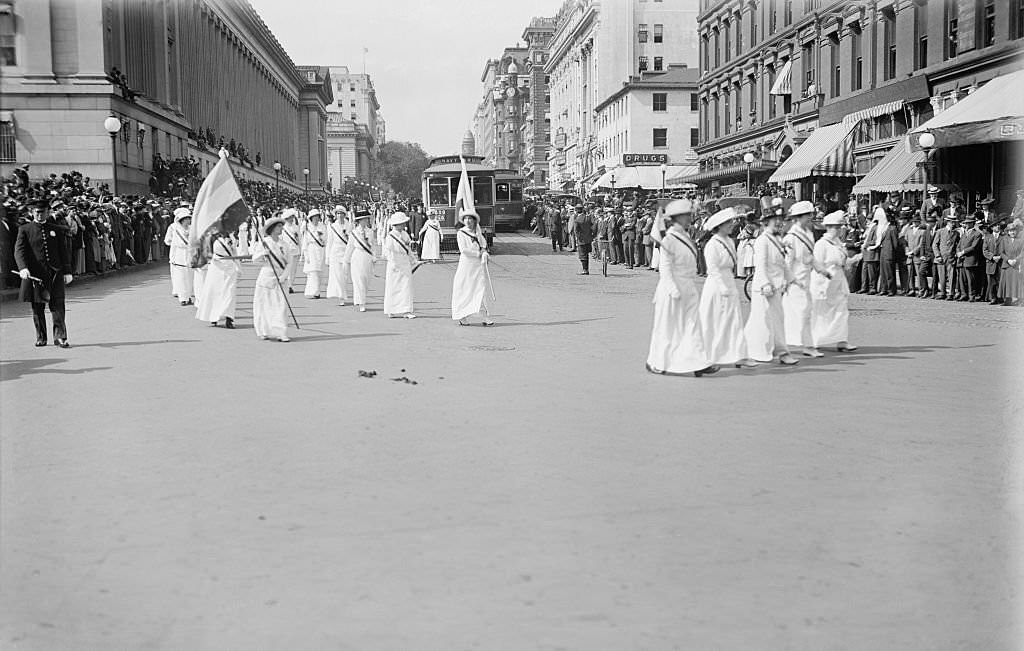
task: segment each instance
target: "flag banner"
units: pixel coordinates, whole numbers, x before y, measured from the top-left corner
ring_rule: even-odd
[[[201,266],[209,261],[209,247],[204,244],[214,232],[234,232],[238,226],[249,218],[249,212],[226,157],[221,157],[204,181],[198,192],[194,205],[192,222],[190,230],[190,245],[193,251],[193,266]]]
[[[462,169],[457,192],[455,205],[457,209],[456,216],[456,220],[465,211],[476,213],[473,195],[473,189],[469,179],[465,158],[460,156],[461,165]]]

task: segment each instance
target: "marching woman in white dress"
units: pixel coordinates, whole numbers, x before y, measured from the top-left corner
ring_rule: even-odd
[[[249,235],[249,227],[248,220],[240,224],[238,228],[237,239],[237,244],[236,251],[239,256],[250,256]]]
[[[848,343],[848,331],[849,311],[848,304],[849,288],[846,275],[847,256],[844,235],[846,221],[844,211],[836,211],[824,217],[823,224],[826,228],[826,234],[817,241],[814,248],[814,256],[817,263],[827,274],[816,273],[811,277],[810,290],[812,301],[812,335],[815,347],[835,343],[838,352],[853,352],[858,348]]]
[[[702,291],[699,309],[701,327],[706,350],[711,361],[716,364],[728,364],[748,368],[758,366],[757,362],[748,359],[745,335],[738,290],[735,279],[738,263],[736,247],[730,235],[738,216],[733,208],[727,208],[717,212],[706,221],[703,228],[713,234],[703,248],[707,267],[707,278]]]
[[[426,261],[431,261],[440,259],[440,251],[442,235],[441,224],[435,215],[430,215],[419,233],[420,239],[422,243],[420,253],[420,259]]]
[[[309,212],[303,235],[303,252],[304,262],[303,271],[306,275],[304,294],[307,298],[320,299],[321,275],[325,266],[326,254],[326,235],[322,222],[321,224],[322,215],[319,209],[314,208]]]
[[[327,298],[338,298],[338,306],[344,306],[348,298],[347,287],[349,272],[349,264],[346,258],[349,239],[349,229],[345,208],[339,205],[333,211],[334,219],[328,224],[327,239],[327,249],[328,281],[326,293]]]
[[[686,199],[678,199],[665,206],[664,217],[670,227],[662,236],[658,223],[652,229],[652,238],[660,238],[659,279],[654,298],[654,319],[646,367],[648,371],[656,374],[677,375],[692,373],[696,377],[713,374],[719,370],[711,361],[705,349],[699,316],[700,293],[697,288],[697,272],[698,250],[688,232],[693,215],[693,203]]]
[[[282,241],[287,251],[286,260],[287,266],[281,279],[289,294],[294,292],[294,281],[297,274],[299,257],[302,251],[301,240],[301,232],[297,223],[298,213],[293,207],[283,210],[281,217],[285,219]]]
[[[784,215],[766,211],[762,217],[765,227],[754,243],[754,263],[755,269],[752,281],[751,309],[745,326],[746,341],[749,357],[760,362],[770,362],[778,352],[780,364],[789,366],[797,364],[798,360],[790,353],[786,342],[785,321],[782,303],[782,295],[789,287],[793,280],[785,255],[785,247],[779,237],[784,221]]]
[[[289,249],[282,241],[284,219],[277,217],[266,220],[264,227],[265,238],[254,245],[253,262],[263,262],[256,280],[253,301],[253,320],[255,332],[263,340],[273,337],[282,342],[288,342],[287,329],[288,307],[284,288],[279,279],[287,266],[286,257]]]
[[[811,231],[811,222],[815,213],[815,206],[809,201],[797,201],[790,209],[790,215],[794,221],[783,241],[787,251],[786,257],[791,273],[793,282],[782,299],[784,314],[787,343],[790,347],[802,347],[803,355],[809,357],[823,357],[822,353],[815,348],[811,333],[811,296],[809,287],[813,269],[819,273],[826,273],[822,267],[816,262],[814,254],[814,237]]]
[[[349,261],[353,287],[353,301],[361,313],[366,311],[366,300],[373,269],[374,256],[373,251],[374,242],[373,231],[369,225],[371,216],[368,210],[358,209],[355,214],[355,224],[350,232],[347,256]]]
[[[412,282],[412,272],[414,257],[411,246],[411,238],[406,231],[410,219],[404,212],[397,212],[388,219],[391,229],[381,246],[383,254],[387,261],[386,279],[384,297],[384,314],[390,318],[401,316],[410,319],[416,318],[414,311],[414,298]]]
[[[467,210],[459,214],[463,224],[456,234],[460,255],[453,283],[452,300],[452,319],[458,321],[459,325],[470,325],[464,320],[468,317],[479,313],[483,314],[482,325],[491,327],[494,323],[489,316],[489,303],[487,293],[487,265],[489,258],[485,238],[478,225],[478,215]]]
[[[216,326],[222,317],[225,321],[225,328],[233,329],[237,294],[237,281],[241,270],[238,262],[232,258],[236,256],[236,250],[230,236],[225,233],[216,233],[211,240],[212,258],[207,271],[202,294],[198,302],[196,318],[202,321],[207,321]]]
[[[193,303],[193,275],[190,265],[189,229],[191,222],[191,211],[183,206],[174,210],[174,222],[168,226],[163,242],[170,247],[169,258],[172,292],[178,299],[181,305],[185,306]]]

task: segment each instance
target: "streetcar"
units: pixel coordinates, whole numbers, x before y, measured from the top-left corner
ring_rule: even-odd
[[[524,217],[523,176],[510,169],[496,169],[495,174],[494,215],[494,223],[495,229],[515,230],[523,227]]]
[[[442,245],[455,245],[456,230],[461,226],[455,205],[462,168],[460,156],[452,155],[433,158],[422,176],[422,190],[424,207],[428,215],[434,215],[440,220],[442,228]],[[488,247],[492,246],[494,237],[494,195],[495,171],[493,167],[483,164],[483,156],[465,155],[466,167],[473,190],[474,204],[479,217],[479,225],[487,241]]]

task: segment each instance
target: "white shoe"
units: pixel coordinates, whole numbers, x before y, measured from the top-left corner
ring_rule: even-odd
[[[404,318],[409,319],[414,319],[418,316],[412,313],[408,313],[410,314],[406,314]]]
[[[803,348],[802,354],[807,357],[816,358],[820,358],[825,356],[819,350],[815,348]]]
[[[277,341],[285,343],[291,341],[289,337],[285,336],[286,337],[279,337]]]
[[[338,306],[345,306],[345,302],[344,301],[340,301],[338,304]]]
[[[365,306],[359,306],[359,311],[362,312],[366,312],[366,310]]]

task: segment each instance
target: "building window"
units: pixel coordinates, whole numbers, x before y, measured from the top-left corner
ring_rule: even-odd
[[[654,57],[654,64],[653,71],[663,71],[663,57]]]
[[[896,37],[895,12],[888,10],[882,10],[883,36],[883,80],[889,80],[894,78],[896,73]]]
[[[750,123],[753,125],[755,123],[756,111],[757,85],[755,75],[748,75],[748,90]]]
[[[695,147],[699,145],[699,128],[690,128],[690,146]]]
[[[16,47],[16,27],[14,11],[12,5],[8,3],[6,4],[0,4],[0,66],[17,66]]]
[[[784,25],[786,26],[791,25],[793,21],[792,0],[784,0]]]
[[[11,163],[16,162],[16,145],[15,128],[13,122],[2,122],[0,125],[0,162],[7,163]]]
[[[719,32],[717,28],[713,30],[714,41],[713,45],[714,47],[714,64],[715,68],[719,67],[721,60],[720,61]]]
[[[656,148],[663,148],[668,146],[667,139],[667,128],[653,128],[653,146]]]
[[[350,106],[351,108],[355,108],[356,106],[356,102],[355,100],[351,100],[350,102]]]
[[[1018,39],[1024,37],[1024,0],[1011,0],[1010,39]]]
[[[928,34],[927,17],[927,2],[915,1],[913,5],[914,12],[915,40],[916,44],[914,60],[914,70],[918,70],[928,65],[927,54]]]
[[[354,121],[358,119],[358,117],[357,113],[351,113],[350,115],[350,119]]]
[[[838,34],[829,38],[830,55],[830,59],[832,70],[830,96],[834,98],[839,96],[841,92],[841,71],[839,51],[840,47]]]
[[[815,71],[814,48],[814,42],[807,43],[802,46],[801,56],[802,64],[804,71],[803,90],[805,95],[809,94],[810,87],[815,84]]]
[[[654,24],[653,37],[653,43],[663,43],[663,31],[664,27],[663,24]]]
[[[776,32],[777,22],[777,13],[776,0],[768,0],[768,5],[767,9],[768,13],[768,34],[773,34]]]
[[[731,30],[730,25],[727,20],[724,24],[723,37],[724,35],[724,58],[726,62],[730,61],[732,56],[731,43]]]
[[[743,48],[742,18],[738,13],[735,18],[736,34],[735,38],[736,42],[736,56],[738,57],[742,54]]]
[[[646,71],[648,68],[648,56],[640,56],[639,61],[638,68],[640,72]]]
[[[709,38],[707,34],[702,36],[701,42],[702,50],[703,71],[706,72],[709,70],[709,61],[710,57],[709,48]],[[1020,1],[1024,4],[1024,0]]]
[[[768,108],[768,120],[775,118],[777,110],[776,106],[777,104],[775,97],[769,94],[767,98]],[[769,90],[774,87],[776,79],[776,74],[773,66],[768,66],[767,70],[768,72],[768,78],[766,86]]]
[[[714,124],[714,138],[718,138],[720,135],[720,122],[719,118],[720,114],[720,103],[719,98],[716,94],[714,101],[714,112],[713,116]]]
[[[646,43],[648,40],[648,28],[647,24],[639,24],[638,35],[638,41],[641,43]]]
[[[863,68],[862,41],[863,35],[860,27],[851,28],[851,90],[856,91],[861,90],[863,83]]]
[[[724,131],[727,136],[731,131],[731,94],[727,92],[724,98]]]
[[[752,47],[757,44],[757,20],[755,15],[751,12],[750,21],[750,46]]]
[[[957,9],[956,5],[950,6],[947,2],[946,6],[947,20],[947,35],[944,60],[957,57],[958,35],[958,26]]]
[[[984,8],[984,18],[982,26],[982,39],[983,47],[987,47],[993,45],[995,41],[995,27],[996,13],[994,0],[986,0]]]
[[[703,108],[702,122],[703,128],[702,133],[706,135],[706,134],[710,133],[709,124],[710,126],[710,106],[708,101],[706,98],[702,100]]]
[[[667,93],[653,93],[653,99],[652,103],[653,107],[653,111],[658,112],[662,112],[667,111]]]
[[[699,111],[699,97],[697,93],[690,93],[690,111]]]
[[[356,87],[355,84],[350,84],[350,89],[349,87],[350,92],[354,92],[356,91]]]

